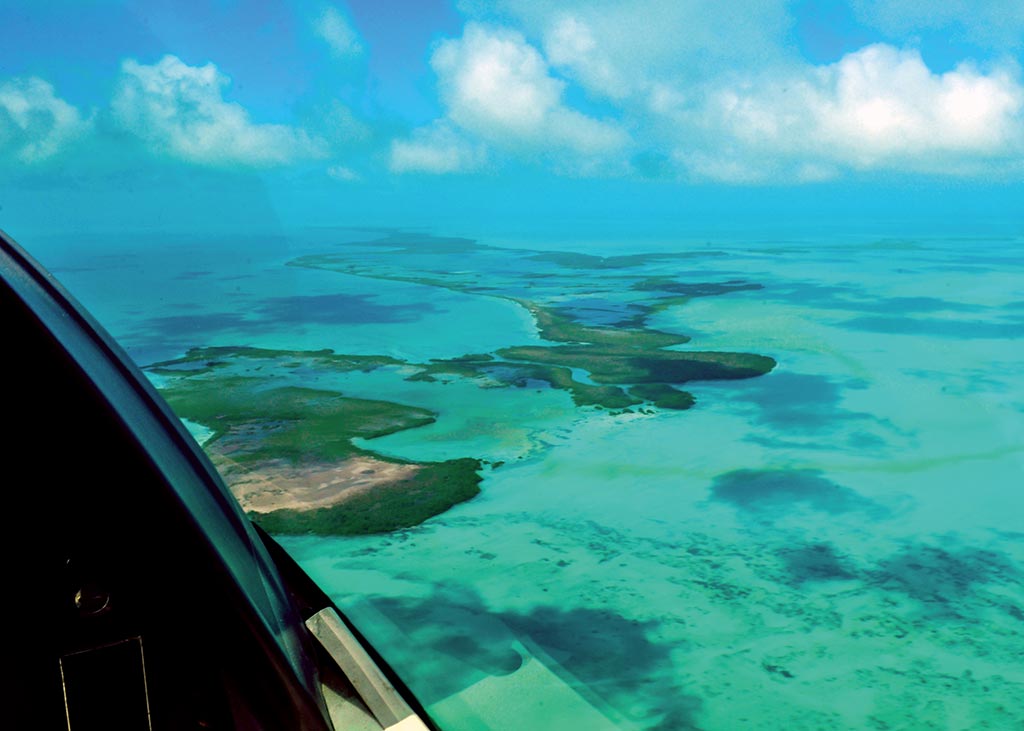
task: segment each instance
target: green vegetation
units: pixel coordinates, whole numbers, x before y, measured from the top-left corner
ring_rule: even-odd
[[[434,381],[436,375],[447,374],[470,378],[486,378],[506,386],[526,387],[531,380],[546,382],[553,388],[569,391],[575,404],[581,406],[599,406],[611,409],[621,409],[641,402],[617,386],[587,384],[574,380],[570,368],[563,366],[538,363],[519,363],[496,360],[488,354],[476,361],[469,360],[472,356],[464,356],[449,360],[437,360],[422,367],[422,371],[410,376],[408,380]]]
[[[170,375],[180,375],[186,372],[192,374],[207,372],[215,368],[228,365],[230,361],[239,359],[272,360],[295,359],[290,367],[298,367],[303,363],[309,363],[338,370],[362,370],[367,371],[381,366],[402,364],[404,362],[389,356],[338,354],[329,349],[311,351],[293,350],[279,350],[242,346],[213,346],[209,347],[192,348],[182,357],[152,364],[146,369],[152,372]]]
[[[241,462],[275,459],[284,459],[290,462],[341,460],[353,455],[367,453],[350,443],[354,437],[372,438],[431,423],[435,420],[435,415],[427,410],[388,402],[350,398],[331,391],[286,386],[268,389],[265,378],[228,376],[220,378],[183,378],[165,387],[163,394],[172,408],[179,416],[204,425],[215,432],[207,446],[218,443],[218,450]]]
[[[357,535],[392,531],[417,525],[478,494],[481,478],[478,472],[482,467],[479,460],[465,458],[424,465],[411,477],[388,484],[371,492],[353,496],[338,506],[305,511],[286,509],[263,514],[250,513],[250,517],[271,534]]]
[[[405,379],[409,381],[433,382],[437,380],[436,375],[451,375],[473,379],[486,375],[485,368],[494,365],[493,357],[486,355],[479,361],[467,360],[468,356],[447,360],[435,360],[428,364],[419,365],[420,370]]]
[[[253,467],[260,463],[284,460],[297,466],[339,462],[357,455],[371,455],[377,460],[400,462],[355,446],[351,440],[357,437],[369,439],[432,423],[436,415],[424,409],[384,401],[350,398],[334,391],[288,386],[271,386],[269,377],[220,375],[211,377],[190,373],[180,374],[163,388],[164,397],[179,416],[204,425],[215,432],[204,447],[210,452]],[[413,526],[479,493],[481,463],[475,459],[466,458],[422,464],[412,476],[379,486],[370,491],[352,495],[336,506],[307,510],[281,510],[266,514],[251,514],[267,531],[279,533],[359,534],[386,531]],[[277,351],[262,351],[256,356],[251,349],[226,349],[250,357],[268,357]],[[325,351],[308,355],[345,359]],[[192,353],[201,362],[198,349]]]
[[[675,351],[662,348],[687,342],[689,337],[654,330],[584,326],[569,316],[528,300],[509,298],[528,309],[534,317],[542,336],[548,340],[570,344],[555,346],[517,346],[497,350],[497,355],[506,360],[496,360],[489,354],[471,354],[448,360],[437,360],[423,366],[409,380],[434,381],[437,375],[446,374],[470,378],[484,377],[502,384],[523,387],[530,379],[544,381],[552,387],[568,391],[577,405],[621,409],[648,401],[661,408],[685,410],[696,402],[691,394],[675,389],[672,385],[698,380],[741,379],[764,375],[777,365],[772,358],[755,354],[700,351]],[[572,378],[572,367],[589,372],[594,384],[583,383]]]
[[[461,261],[479,252],[492,257],[502,252],[510,261],[508,282],[497,275],[482,289],[470,275],[451,270],[425,272],[404,268],[401,260],[384,251],[369,260],[344,254],[303,258],[293,263],[383,279],[411,282],[506,299],[526,308],[535,320],[540,336],[555,346],[519,346],[500,349],[495,353],[502,360],[476,355],[422,365],[411,380],[433,381],[440,374],[487,379],[498,384],[524,386],[531,380],[543,380],[552,387],[568,391],[577,405],[596,405],[617,411],[647,401],[661,408],[686,409],[694,404],[692,395],[673,387],[690,381],[752,378],[768,372],[776,365],[772,358],[755,354],[665,350],[689,342],[688,336],[645,327],[649,316],[695,298],[763,288],[760,284],[739,280],[720,282],[682,282],[669,275],[650,275],[650,270],[628,271],[652,262],[726,255],[709,249],[686,252],[644,253],[604,257],[586,253],[508,250],[474,244],[466,239],[434,239],[427,235],[393,234],[370,245],[408,252],[457,255]],[[592,325],[561,304],[567,295],[578,297],[601,296],[613,292],[624,308],[624,317],[614,325]],[[593,285],[582,291],[577,282],[579,269],[603,273],[589,278]],[[583,383],[573,377],[573,368],[588,372],[593,383]],[[523,278],[530,280],[530,299],[522,298]]]
[[[666,296],[652,301],[648,307],[646,317],[655,314],[676,306],[680,306],[689,302],[693,298],[686,296]]]
[[[522,346],[500,349],[497,354],[504,358],[562,365],[587,370],[595,382],[606,384],[660,383],[675,384],[698,380],[742,379],[762,375],[770,371],[777,364],[772,358],[755,354],[705,351],[688,351],[644,350],[594,345],[571,345],[554,347]]]
[[[492,361],[495,359],[492,355],[484,353],[485,354],[467,354],[449,359],[449,362],[456,363],[462,362],[475,363],[485,361]]]
[[[527,308],[547,345],[519,346],[416,365],[390,356],[338,354],[329,349],[308,351],[237,347],[194,348],[182,357],[153,364],[148,370],[169,377],[161,389],[176,414],[214,430],[206,450],[252,468],[283,460],[299,469],[321,469],[359,455],[399,463],[352,443],[432,423],[437,416],[428,410],[385,401],[351,398],[335,391],[291,385],[299,373],[313,377],[328,372],[367,371],[390,366],[416,367],[408,381],[431,381],[446,375],[476,380],[483,387],[536,387],[540,382],[569,393],[575,405],[608,409],[612,413],[633,413],[630,407],[646,403],[662,409],[685,410],[695,405],[694,395],[675,387],[688,381],[749,378],[769,372],[776,364],[772,358],[753,354],[670,350],[691,340],[688,336],[645,327],[650,315],[693,298],[761,288],[750,282],[688,283],[637,268],[654,261],[723,255],[719,252],[657,253],[602,257],[583,253],[504,250],[463,239],[391,232],[376,240],[353,244],[358,250],[298,258],[289,265],[332,270],[360,276],[439,287],[456,292],[500,298]],[[396,530],[416,525],[479,493],[481,461],[467,458],[417,465],[418,469],[399,479],[393,471],[370,489],[350,491],[336,506],[311,509],[286,509],[250,516],[271,533],[362,534]],[[593,298],[596,307],[621,311],[619,318],[588,320],[587,298]],[[483,281],[471,261],[476,254],[484,254],[495,273]],[[424,268],[422,255],[431,255],[433,263]],[[580,270],[595,272],[581,281]]]
[[[528,300],[510,298],[529,310],[535,319],[541,336],[550,341],[572,343],[588,343],[637,348],[661,348],[688,342],[690,338],[684,335],[679,335],[648,329],[629,329],[609,327],[596,327],[586,326],[565,315]]]
[[[690,381],[751,378],[769,372],[776,364],[772,358],[755,354],[739,353],[663,350],[667,347],[688,342],[688,337],[645,328],[592,327],[583,325],[563,312],[544,307],[532,301],[515,299],[534,315],[541,335],[548,340],[571,344],[555,346],[520,346],[501,349],[496,355],[519,363],[501,363],[509,370],[515,365],[529,373],[528,377],[547,381],[552,387],[568,390],[577,405],[596,405],[611,409],[623,409],[646,400],[661,408],[684,410],[694,406],[695,400],[691,393],[676,389],[671,385]],[[729,283],[722,285],[694,285],[688,296],[668,297],[672,304],[687,300],[691,296],[703,296],[760,286],[741,283]],[[570,368],[585,370],[598,385],[581,383],[573,379]],[[648,279],[667,289],[672,282]],[[648,314],[660,308],[660,301],[646,308]]]
[[[685,410],[691,408],[695,403],[695,397],[691,393],[677,389],[669,385],[651,383],[653,384],[637,384],[629,388],[629,393],[638,398],[652,402],[656,406],[660,408],[678,410]]]

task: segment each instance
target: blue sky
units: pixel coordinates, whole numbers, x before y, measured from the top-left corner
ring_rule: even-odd
[[[1021,224],[1024,187],[1024,5],[1017,0],[741,0],[569,0],[277,2],[101,2],[97,0],[8,0],[0,8],[6,44],[0,52],[0,226],[11,232],[276,228],[309,225],[430,225],[468,232],[489,227],[541,232],[575,225],[661,228],[834,223],[877,226]]]

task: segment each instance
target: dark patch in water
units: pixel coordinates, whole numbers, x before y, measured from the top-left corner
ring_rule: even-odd
[[[920,335],[960,339],[997,339],[1016,338],[1024,336],[1024,323],[1016,322],[972,321],[890,317],[880,316],[865,316],[838,323],[840,327],[863,331],[887,334],[912,335]]]
[[[788,287],[781,285],[774,285],[766,296],[776,299],[814,307],[818,309],[840,310],[870,313],[886,316],[924,314],[943,312],[982,312],[988,310],[985,306],[925,296],[887,297],[866,297],[864,288],[851,285],[833,285],[806,283],[798,283]]]
[[[261,320],[276,324],[303,324],[310,323],[325,324],[396,323],[417,321],[423,313],[436,311],[435,307],[427,303],[392,305],[382,305],[375,302],[374,297],[365,295],[330,294],[326,295],[304,295],[266,299],[255,308],[261,316]]]
[[[868,432],[857,432],[850,435],[847,440],[847,444],[852,448],[860,450],[875,450],[883,448],[887,446],[886,440],[875,434]]]
[[[475,596],[461,591],[450,597],[438,593],[426,598],[385,598],[373,601],[373,606],[387,616],[398,626],[408,629],[420,655],[430,657],[431,653],[443,653],[435,662],[440,662],[444,672],[418,678],[414,686],[421,701],[428,705],[458,692],[489,675],[506,675],[521,667],[522,658],[512,645],[514,637],[505,625],[486,610]],[[455,661],[445,661],[445,656],[452,657]]]
[[[207,270],[195,270],[193,271],[185,271],[180,273],[173,278],[176,280],[192,280],[210,276],[214,272]]]
[[[877,420],[872,415],[840,408],[843,390],[862,388],[862,382],[852,380],[839,384],[824,375],[778,372],[763,378],[753,379],[738,385],[705,384],[707,388],[726,387],[734,388],[737,396],[753,403],[759,408],[754,417],[759,423],[791,433],[795,431],[817,433],[824,429],[833,428],[851,420]]]
[[[519,669],[522,664],[522,658],[517,652],[499,653],[490,653],[480,645],[477,638],[466,635],[447,635],[437,639],[436,646],[447,654],[458,657],[472,657],[484,660],[482,670],[494,675],[507,675]]]
[[[841,399],[841,388],[826,376],[794,373],[780,373],[774,375],[769,382],[755,383],[753,389],[754,400],[763,409],[759,419],[782,427],[817,428],[841,418],[849,418],[848,414],[837,407]]]
[[[882,507],[851,489],[838,484],[822,476],[821,471],[810,469],[780,469],[776,470],[737,470],[717,476],[712,486],[712,499],[729,503],[739,510],[756,513],[781,512],[799,505],[830,514],[840,514],[852,511],[862,511],[881,516],[886,512]]]
[[[145,321],[144,328],[133,334],[142,338],[133,336],[132,340],[147,339],[147,337],[155,341],[159,341],[184,335],[192,336],[226,330],[234,330],[251,331],[255,323],[246,319],[243,315],[236,313],[209,313],[190,315],[177,315],[152,318]]]
[[[658,291],[686,297],[703,297],[716,296],[744,291],[756,291],[764,288],[762,284],[736,280],[732,280],[725,282],[703,282],[691,283],[675,281],[670,277],[653,277],[634,283],[631,289],[639,291]]]
[[[787,679],[793,679],[795,676],[788,670],[781,666],[775,664],[771,664],[763,661],[761,666],[766,672],[780,676]]]
[[[568,318],[578,323],[589,326],[633,328],[641,328],[648,313],[647,308],[629,303],[615,301],[596,297],[594,298],[579,298],[562,302],[559,307],[554,309],[555,314]]]
[[[227,312],[157,317],[145,320],[145,326],[132,334],[132,342],[165,341],[188,334],[187,346],[204,341],[202,336],[230,330],[246,334],[258,335],[278,331],[287,326],[300,326],[306,324],[354,324],[367,323],[382,324],[414,322],[425,312],[433,312],[436,308],[429,304],[382,305],[373,302],[373,296],[335,294],[287,297],[267,299],[252,307],[251,314]]]
[[[658,629],[658,622],[632,620],[612,611],[585,608],[565,609],[541,606],[527,613],[490,611],[475,593],[462,589],[454,592],[441,590],[426,598],[387,598],[373,601],[374,606],[402,627],[411,628],[412,641],[449,655],[459,662],[445,662],[443,671],[428,678],[432,688],[413,683],[422,701],[428,705],[464,688],[481,678],[472,669],[495,675],[509,674],[519,668],[523,660],[512,644],[516,639],[540,649],[551,669],[598,706],[606,704],[634,718],[639,703],[643,705],[649,728],[660,731],[698,729],[695,719],[701,701],[695,696],[682,691],[671,656],[672,647],[648,639]],[[600,697],[593,697],[592,689],[600,689]]]
[[[1024,577],[1024,573],[1004,554],[976,548],[946,548],[916,543],[906,547],[898,553],[880,562],[877,570],[872,575],[873,579],[888,589],[898,591],[923,604],[947,606],[972,594],[980,584],[1005,584],[1018,585]]]
[[[846,561],[837,553],[833,546],[827,543],[803,544],[792,548],[785,548],[778,551],[778,555],[790,577],[790,583],[798,585],[808,582],[850,579],[855,576]]]

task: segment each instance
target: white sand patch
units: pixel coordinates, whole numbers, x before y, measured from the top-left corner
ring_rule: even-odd
[[[281,461],[265,462],[253,467],[244,467],[223,458],[215,458],[215,463],[244,511],[266,513],[282,509],[309,510],[338,505],[356,496],[410,477],[420,469],[419,465],[387,462],[360,455],[338,463],[324,463],[297,466]]]

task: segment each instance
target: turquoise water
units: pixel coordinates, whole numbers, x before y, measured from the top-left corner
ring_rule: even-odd
[[[575,251],[608,256],[654,251],[686,256],[623,261],[610,267],[568,265],[535,258],[537,251],[567,250],[551,239],[501,248],[440,252],[364,245],[368,232],[341,231],[277,240],[167,240],[113,251],[53,244],[40,255],[143,365],[204,344],[388,354],[414,363],[541,341],[529,313],[503,295],[557,302],[598,324],[636,313],[635,281],[660,275],[680,282],[761,285],[672,303],[649,317],[646,326],[693,337],[682,349],[733,350],[771,355],[779,366],[765,377],[742,381],[687,384],[698,404],[685,413],[647,409],[621,414],[574,406],[567,394],[538,383],[512,389],[452,376],[431,383],[406,381],[401,366],[347,374],[293,373],[295,381],[430,408],[440,414],[435,424],[362,443],[384,454],[420,461],[472,455],[504,464],[485,470],[481,495],[413,529],[379,537],[281,539],[286,547],[383,652],[445,729],[1009,729],[1024,721],[1024,239],[931,238],[705,242],[603,241]],[[301,256],[335,254],[345,272],[288,266]]]

